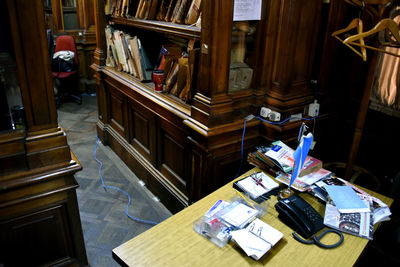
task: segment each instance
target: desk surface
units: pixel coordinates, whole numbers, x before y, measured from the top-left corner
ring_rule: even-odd
[[[344,242],[340,247],[333,249],[325,249],[312,245],[305,245],[295,241],[291,235],[293,231],[284,224],[277,218],[278,214],[274,207],[276,200],[275,196],[271,198],[267,213],[262,220],[283,233],[284,237],[257,262],[246,255],[240,248],[230,242],[225,247],[220,248],[193,230],[193,222],[200,217],[218,200],[227,200],[235,195],[235,191],[232,187],[231,182],[202,199],[145,232],[121,245],[113,250],[113,257],[121,264],[131,266],[193,266],[260,266],[264,265],[273,266],[298,266],[353,266],[367,244],[369,240],[344,233]],[[324,206],[308,194],[303,194],[303,198],[313,205],[320,214],[324,214]],[[368,190],[364,190],[391,206],[393,200]],[[329,244],[337,241],[338,237],[333,234],[323,237],[323,242]]]

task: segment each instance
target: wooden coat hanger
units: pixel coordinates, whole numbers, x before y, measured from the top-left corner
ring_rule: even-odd
[[[333,32],[332,35],[334,37],[347,46],[358,55],[365,61],[367,60],[367,56],[365,47],[365,43],[363,38],[359,38],[359,43],[356,42],[346,43],[338,36],[341,34],[347,32],[354,29],[357,29],[358,34],[357,35],[363,32],[363,23],[361,19],[359,18],[354,18],[346,28]],[[358,51],[353,47],[351,46],[355,44],[359,44],[360,48],[360,51]]]
[[[367,37],[381,31],[387,29],[392,33],[394,37],[400,45],[400,41],[399,26],[394,20],[387,18],[386,19],[382,19],[374,28],[366,32],[364,32],[351,36],[344,40],[344,43],[348,43],[353,42],[357,40],[364,39],[362,38]]]
[[[378,32],[388,29],[393,35],[397,42],[398,43],[395,44],[400,45],[400,40],[399,27],[395,21],[391,19],[382,19],[374,28],[366,32],[360,33],[349,37],[344,40],[343,43],[349,45],[353,45],[362,47],[392,55],[400,58],[400,54],[393,53],[384,49],[371,46],[363,44],[360,43],[362,42],[357,42],[357,40],[363,40],[365,36],[366,37],[370,36]],[[381,43],[382,46],[392,45],[392,43]]]

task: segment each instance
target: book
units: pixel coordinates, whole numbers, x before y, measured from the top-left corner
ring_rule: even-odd
[[[153,68],[153,66],[150,61],[145,50],[145,49],[141,43],[140,39],[138,37],[137,40],[140,58],[140,62],[142,66],[142,69],[145,82],[146,81],[150,81]]]
[[[180,93],[185,86],[186,85],[188,69],[188,57],[182,57],[178,59],[179,68],[178,66],[178,68],[177,79],[173,89],[172,89],[170,93],[176,96],[179,96]]]
[[[370,208],[368,202],[364,202],[351,187],[347,186],[327,185],[325,189],[340,213],[368,212],[370,212]]]
[[[122,32],[121,35],[120,35],[124,53],[125,53],[125,55],[127,66],[127,72],[130,74],[134,74],[132,75],[136,76],[136,72],[134,68],[134,63],[133,59],[132,54],[129,49],[129,46],[127,42],[126,37],[127,35]],[[129,35],[128,36],[129,38]]]
[[[308,191],[311,185],[321,180],[331,176],[332,174],[333,173],[329,171],[322,168],[314,172],[297,178],[293,183],[291,187],[301,192]],[[289,185],[291,180],[291,174],[281,173],[281,174],[277,175],[275,179],[287,185]]]
[[[119,64],[118,66],[118,70],[127,72],[126,58],[124,53],[120,35],[121,35],[121,31],[117,30],[114,30],[113,35],[113,39],[117,56]]]
[[[137,36],[135,36],[129,40],[131,49],[132,49],[133,57],[137,70],[137,78],[142,81],[145,80],[144,73],[140,59],[140,55],[138,41],[136,40],[138,40]]]
[[[294,158],[293,156],[294,150],[285,144],[281,141],[276,141],[272,143],[272,148],[267,151],[264,155],[272,161],[282,170],[287,173],[292,172],[294,165]],[[311,156],[307,156],[303,167],[301,171],[298,176],[300,177],[308,174],[318,170],[322,167],[322,161],[315,158]]]
[[[185,0],[177,0],[172,12],[171,16],[169,21],[171,22],[175,22],[174,19],[175,21],[179,8],[181,7],[182,3]]]
[[[161,2],[158,9],[155,20],[163,21],[164,20],[168,9],[169,3],[170,0],[161,0]]]
[[[176,82],[178,70],[179,70],[179,65],[177,61],[174,61],[173,65],[170,72],[167,74],[165,82],[165,91],[168,92],[172,89]]]
[[[192,2],[190,6],[185,19],[185,23],[189,25],[195,24],[200,14],[200,12],[201,0],[192,0]]]
[[[105,35],[107,51],[106,56],[106,66],[113,67],[117,67],[117,63],[118,65],[117,61],[116,63],[117,57],[113,40],[113,28],[108,25],[105,28]]]
[[[150,5],[148,15],[147,14],[146,19],[150,20],[154,20],[156,17],[157,10],[158,6],[158,0],[152,0]]]
[[[172,22],[180,24],[183,24],[185,20],[185,17],[187,13],[188,8],[189,8],[188,4],[190,4],[190,1],[188,0],[181,0],[181,2],[178,9],[177,10],[175,15],[172,20]]]
[[[170,0],[168,6],[165,16],[164,16],[163,20],[168,22],[171,21],[172,16],[177,0]]]

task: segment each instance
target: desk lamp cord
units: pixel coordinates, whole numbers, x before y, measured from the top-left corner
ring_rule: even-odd
[[[96,161],[100,164],[99,171],[99,175],[104,189],[111,188],[109,189],[114,189],[125,194],[128,198],[128,203],[126,207],[126,215],[131,219],[135,221],[140,223],[144,223],[148,224],[157,225],[158,223],[151,221],[144,220],[136,218],[130,215],[129,214],[129,207],[131,202],[131,198],[129,194],[125,191],[119,188],[113,186],[109,186],[105,185],[101,172],[103,164],[100,160],[97,159],[97,149],[99,142],[100,144],[100,140],[97,136],[97,142],[95,146],[94,153],[94,157]]]

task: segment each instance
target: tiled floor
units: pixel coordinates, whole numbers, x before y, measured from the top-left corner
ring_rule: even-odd
[[[97,140],[96,133],[97,111],[97,100],[95,95],[91,96],[83,96],[82,106],[75,103],[63,103],[58,110],[58,121],[67,134],[67,139],[71,149],[83,166],[83,170],[77,173],[75,177],[80,186],[77,191],[78,200],[87,254],[90,265],[94,267],[113,266],[119,266],[112,257],[112,249],[152,227],[151,224],[135,222],[126,215],[126,207],[128,200],[126,195],[112,188],[104,189],[99,174],[100,164],[95,160],[94,155]],[[110,148],[99,143],[96,156],[103,164],[101,173],[106,186],[113,186],[125,191],[131,196],[131,204],[129,210],[129,215],[135,218],[156,222],[160,222],[171,216],[170,212],[160,203],[153,200],[153,195],[144,187],[140,185],[139,180],[116,155]]]

